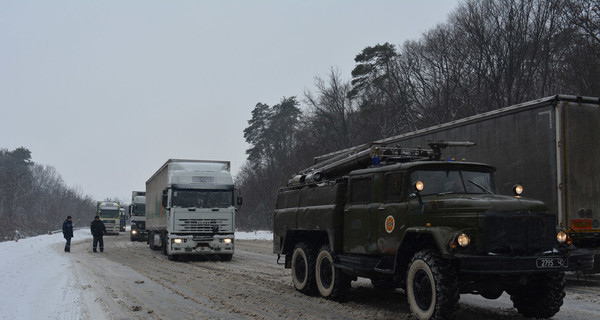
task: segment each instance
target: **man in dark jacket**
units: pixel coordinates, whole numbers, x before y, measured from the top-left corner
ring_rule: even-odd
[[[66,240],[66,244],[64,250],[66,252],[70,252],[70,249],[71,239],[73,236],[73,230],[72,217],[67,215],[67,219],[63,222],[62,229],[63,235]]]
[[[99,218],[99,216],[95,216],[95,220],[91,222],[91,232],[93,236],[93,252],[97,252],[97,245],[99,244],[100,253],[101,251],[102,253],[104,248],[103,243],[103,235],[106,234],[106,229],[104,224]]]

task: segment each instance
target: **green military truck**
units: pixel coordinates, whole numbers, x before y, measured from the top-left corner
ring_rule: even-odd
[[[318,294],[330,300],[344,301],[351,287],[351,282],[359,277],[369,278],[375,288],[385,290],[404,288],[412,314],[418,319],[454,319],[457,310],[459,295],[463,293],[479,294],[488,299],[496,299],[505,291],[510,295],[516,309],[526,317],[548,318],[558,312],[565,296],[565,271],[592,269],[594,257],[591,251],[574,248],[568,235],[556,226],[556,218],[541,201],[521,197],[523,187],[516,184],[514,196],[497,195],[494,180],[494,167],[485,164],[462,161],[440,161],[441,149],[449,146],[472,145],[468,143],[437,142],[430,144],[431,150],[417,149],[412,150],[376,145],[334,162],[325,162],[300,172],[278,191],[273,230],[274,236],[273,249],[279,260],[283,254],[285,267],[291,269],[293,286],[300,292],[309,295]]]

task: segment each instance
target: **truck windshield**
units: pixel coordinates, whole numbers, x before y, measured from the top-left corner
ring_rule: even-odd
[[[228,190],[173,190],[172,199],[172,207],[185,207],[208,208],[226,208],[232,206],[232,191]]]
[[[468,194],[491,193],[495,193],[495,186],[492,172],[461,170],[416,170],[411,175],[411,182],[413,186],[418,181],[423,182],[424,188],[420,193],[421,195],[444,194],[455,193]]]
[[[119,218],[119,210],[101,209],[98,215],[102,218]]]
[[[132,215],[141,216],[145,215],[145,204],[134,204],[133,206],[133,210]]]

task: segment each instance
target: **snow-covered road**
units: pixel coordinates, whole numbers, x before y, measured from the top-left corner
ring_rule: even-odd
[[[127,235],[105,238],[106,253],[91,253],[91,238],[87,230],[76,231],[71,254],[62,252],[64,241],[61,234],[45,235],[13,242],[0,242],[0,252],[4,258],[0,262],[0,287],[3,291],[3,297],[0,301],[0,319],[89,319],[93,320],[116,319],[284,319],[411,319],[404,291],[380,292],[373,289],[368,280],[363,279],[353,282],[348,302],[342,304],[300,294],[295,291],[291,283],[290,271],[277,264],[269,240],[237,240],[235,257],[230,262],[210,261],[195,261],[177,262],[169,261],[160,252],[150,250],[145,243],[131,242]],[[565,301],[561,310],[553,319],[585,320],[600,319],[600,276],[577,280],[570,274]],[[494,301],[471,295],[461,295],[457,320],[524,319],[515,311],[507,294]],[[239,235],[237,239],[246,238],[270,239],[269,233],[254,235]]]

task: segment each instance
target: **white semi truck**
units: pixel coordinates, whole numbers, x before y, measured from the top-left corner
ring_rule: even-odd
[[[131,219],[130,237],[131,241],[147,241],[146,219],[145,214],[146,199],[144,191],[132,191],[132,201],[129,207],[129,212]]]
[[[161,249],[170,260],[174,260],[179,257],[197,255],[216,256],[224,261],[231,260],[234,250],[235,209],[234,204],[234,188],[233,179],[230,172],[230,161],[189,160],[169,159],[146,183],[146,226],[148,233],[148,243],[151,249],[156,250]]]
[[[97,204],[97,213],[96,213],[103,222],[106,228],[108,234],[114,234],[118,235],[120,232],[120,225],[121,207],[119,202],[107,201],[98,201]]]

